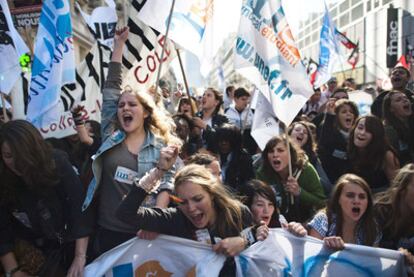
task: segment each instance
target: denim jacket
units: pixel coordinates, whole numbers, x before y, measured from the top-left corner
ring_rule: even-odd
[[[125,140],[126,134],[121,130],[111,131],[111,121],[116,116],[117,110],[117,105],[121,90],[120,86],[122,82],[121,69],[121,63],[110,62],[109,67],[108,75],[103,92],[102,118],[101,127],[103,142],[97,152],[92,158],[93,159],[92,168],[94,177],[88,187],[86,197],[82,206],[82,211],[85,211],[91,203],[101,181],[103,163],[102,158],[102,154]],[[151,132],[147,130],[145,140],[138,155],[138,178],[143,177],[148,171],[156,166],[158,162],[161,148],[165,146],[162,141],[154,136]],[[173,178],[175,170],[174,168],[166,172],[161,180],[161,185],[158,190],[173,190]]]

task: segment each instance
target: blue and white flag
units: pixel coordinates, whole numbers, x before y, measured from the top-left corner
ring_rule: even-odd
[[[349,277],[364,277],[379,276],[383,277],[406,276],[406,271],[403,255],[397,251],[356,245],[346,244],[344,250],[334,252],[325,248],[322,241],[308,236],[304,238],[295,236],[286,231],[279,228],[270,230],[268,238],[262,242],[258,242],[248,248],[235,257],[237,277],[253,276],[258,277],[291,276],[318,277],[322,276]],[[211,245],[176,237],[161,235],[151,241],[134,238],[103,254],[85,268],[84,277],[91,277],[100,276],[107,277],[146,276],[184,276],[188,277],[201,276],[218,276],[226,257],[212,251]]]
[[[14,26],[13,23],[7,1],[0,1],[0,58],[0,82],[0,92],[8,94],[16,82],[21,72],[21,68],[19,62],[19,58],[24,54],[29,52],[28,48]]]
[[[69,0],[44,0],[39,23],[39,27],[35,43],[34,57],[32,69],[32,75],[29,93],[29,101],[27,115],[27,119],[33,123],[36,127],[41,128],[47,125],[49,120],[42,116],[52,109],[57,107],[62,86],[66,84],[75,82],[75,64],[71,21]]]
[[[322,276],[333,277],[370,277],[379,276],[383,277],[406,276],[406,271],[403,255],[397,251],[351,244],[345,244],[345,249],[341,251],[333,251],[326,248],[321,240],[308,236],[304,238],[294,236],[285,230],[279,229],[271,229],[268,237],[265,241],[256,243],[241,253],[236,257],[237,277],[252,276],[258,277],[291,276],[318,277]]]
[[[313,90],[308,77],[304,66],[301,62],[301,58],[285,16],[283,9],[279,0],[272,1],[262,0],[256,1],[246,1],[243,5],[241,11],[241,16],[235,51],[235,67],[237,71],[251,81],[270,102],[274,112],[278,119],[287,125],[289,125],[303,106],[313,93]]]
[[[151,241],[134,238],[103,254],[92,263],[85,268],[84,277],[91,277],[101,276],[108,277],[145,276],[186,276],[190,277],[201,276],[218,276],[225,260],[225,256],[217,254],[212,251],[211,245],[177,237],[163,235],[159,235],[156,239]]]
[[[328,82],[332,75],[334,71],[337,64],[340,63],[340,50],[334,24],[329,14],[327,7],[325,5],[325,14],[323,20],[323,25],[321,30],[320,39],[320,49],[319,64],[318,69],[315,80],[314,85],[317,88]]]

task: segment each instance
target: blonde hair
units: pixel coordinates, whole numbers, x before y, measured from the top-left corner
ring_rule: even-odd
[[[175,190],[184,183],[189,182],[201,186],[211,197],[216,214],[216,220],[213,227],[217,230],[218,235],[222,238],[239,235],[243,228],[242,211],[242,203],[239,201],[233,198],[229,191],[222,185],[218,179],[213,176],[213,174],[202,165],[191,164],[182,168],[175,176]]]
[[[148,115],[144,120],[144,126],[145,130],[149,131],[162,140],[166,144],[171,144],[182,145],[181,141],[173,134],[173,130],[175,127],[175,125],[171,119],[162,111],[157,107],[153,99],[149,94],[126,88],[122,93],[129,93],[135,96],[141,104],[148,114]],[[116,128],[121,129],[118,120],[116,123]]]

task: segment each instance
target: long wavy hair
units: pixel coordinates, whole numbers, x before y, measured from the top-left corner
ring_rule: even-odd
[[[354,114],[355,118],[353,123],[355,123],[356,118],[358,118],[359,114],[358,108],[356,104],[352,101],[347,99],[340,99],[335,102],[335,107],[334,112],[335,110],[336,119],[335,123],[337,128],[339,129],[340,127],[338,119],[338,114],[340,110],[343,107],[347,105],[351,108],[352,113]]]
[[[277,207],[276,199],[276,195],[272,188],[272,187],[261,181],[256,179],[254,179],[249,181],[243,189],[243,193],[246,197],[243,200],[243,202],[250,210],[251,208],[255,197],[260,196],[266,199],[272,203],[274,207],[274,211],[271,218],[269,225],[270,228],[276,228],[281,226],[279,219],[279,211]]]
[[[31,124],[24,120],[14,120],[6,123],[1,127],[0,134],[0,147],[6,142],[10,148],[14,161],[14,166],[23,180],[27,187],[37,193],[41,194],[48,189],[53,186],[59,181],[59,177],[56,172],[56,166],[52,154],[52,148],[42,137],[39,131]],[[6,165],[2,156],[0,160],[1,192],[3,200],[10,200],[13,195],[16,183],[19,182],[19,177]],[[9,193],[11,195],[5,195]]]
[[[142,105],[148,114],[148,115],[144,120],[144,127],[146,131],[150,131],[157,137],[161,139],[166,145],[171,143],[179,145],[181,144],[180,140],[172,134],[175,126],[173,120],[169,117],[155,105],[153,98],[147,93],[140,92],[128,88],[121,93],[129,93],[133,94]],[[118,121],[117,115],[115,113],[114,124],[115,129],[122,129],[120,124]],[[119,101],[122,96],[122,94],[118,100]]]
[[[294,122],[289,126],[288,130],[288,134],[291,135],[293,131],[294,128],[298,125],[302,125],[306,130],[308,134],[308,138],[305,144],[301,147],[305,152],[311,161],[313,161],[317,159],[317,145],[314,140],[311,129],[309,127],[308,123],[305,121],[296,121],[298,122]]]
[[[279,182],[283,182],[280,177],[274,170],[268,158],[268,154],[273,151],[277,144],[282,143],[286,146],[289,140],[290,153],[291,152],[292,171],[298,170],[303,168],[305,164],[308,159],[304,151],[297,145],[284,135],[276,136],[269,140],[264,149],[262,153],[263,169],[265,175],[270,176],[276,176],[276,180]]]
[[[384,165],[384,158],[387,151],[391,151],[397,156],[395,152],[390,145],[386,137],[384,127],[380,119],[375,116],[370,115],[366,115],[361,117],[357,119],[351,130],[350,135],[348,147],[348,153],[349,159],[356,173],[367,168],[374,170],[378,169],[382,169]],[[354,145],[355,130],[362,119],[365,119],[365,127],[366,131],[372,135],[372,139],[362,152]]]
[[[393,180],[388,190],[377,195],[375,202],[375,210],[381,217],[385,219],[385,222],[381,222],[383,230],[389,232],[392,238],[397,238],[406,231],[408,226],[412,224],[413,214],[410,215],[410,210],[407,206],[406,200],[404,199],[408,185],[414,181],[414,164],[410,163],[401,168]]]
[[[395,115],[391,110],[392,95],[393,96],[399,93],[405,93],[398,91],[391,91],[385,95],[383,102],[383,116],[384,124],[387,125],[391,126],[395,129],[398,134],[398,135],[403,141],[407,142],[411,145],[413,144],[412,140],[414,139],[414,134],[412,130],[410,130],[410,127],[414,128],[414,126],[410,126],[404,123],[402,120],[395,116]],[[413,117],[413,115],[410,116]],[[410,103],[412,106],[411,102]]]
[[[213,176],[211,172],[201,165],[190,164],[178,171],[175,177],[175,189],[176,189],[185,182],[191,182],[200,186],[209,194],[212,200],[216,215],[216,220],[213,227],[221,238],[237,235],[241,232],[243,228],[242,203],[234,198],[228,190],[222,185],[218,179]]]
[[[374,245],[378,232],[377,224],[376,223],[374,214],[372,193],[370,188],[366,181],[360,177],[354,174],[345,174],[340,177],[336,183],[334,187],[326,209],[326,213],[328,218],[328,224],[331,225],[335,216],[336,218],[336,236],[343,236],[342,231],[344,222],[343,219],[342,209],[339,203],[339,200],[345,185],[351,183],[357,185],[364,190],[367,195],[368,204],[365,212],[360,219],[354,231],[354,235],[356,238],[360,229],[363,233],[363,244],[370,246]]]
[[[191,109],[191,115],[194,117],[198,111],[196,103],[194,99],[190,97],[184,96],[180,98],[178,105],[177,112],[178,114],[182,113],[181,110],[183,104],[185,103],[189,105],[190,105]]]

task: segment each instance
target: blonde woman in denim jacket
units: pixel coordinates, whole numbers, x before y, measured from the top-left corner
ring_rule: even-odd
[[[122,76],[121,65],[123,49],[129,33],[128,26],[116,31],[114,42],[114,48],[103,93],[102,120],[101,124],[102,138],[103,143],[93,158],[92,166],[94,178],[89,185],[82,209],[90,218],[91,228],[98,227],[90,249],[92,257],[96,257],[114,247],[135,236],[136,232],[134,225],[123,222],[116,218],[115,211],[120,202],[128,193],[133,184],[154,168],[163,175],[160,188],[149,196],[144,205],[155,207],[166,208],[169,203],[169,193],[173,188],[174,169],[167,170],[159,166],[160,155],[161,151],[174,152],[178,151],[177,146],[165,146],[169,145],[178,145],[178,139],[172,135],[170,122],[162,112],[157,109],[152,99],[148,94],[131,90],[121,91]]]

